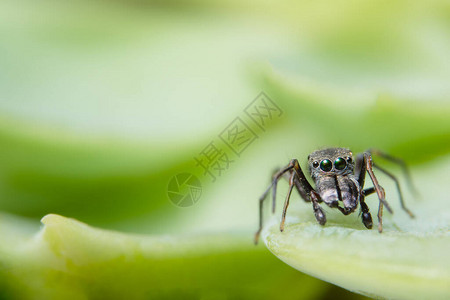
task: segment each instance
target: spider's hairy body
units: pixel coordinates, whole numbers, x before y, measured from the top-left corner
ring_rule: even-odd
[[[338,207],[339,203],[343,205],[345,210],[350,213],[356,210],[360,197],[360,193],[361,189],[358,181],[354,173],[354,165],[351,151],[344,148],[330,148],[328,149],[320,150],[316,151],[309,155],[308,160],[310,173],[321,199],[324,203],[331,207]],[[346,166],[343,170],[339,170],[334,167],[329,171],[327,173],[319,168],[312,167],[314,162],[319,162],[326,160],[333,162],[340,158],[344,158],[346,162]]]
[[[289,188],[284,205],[280,226],[280,231],[284,230],[285,219],[291,193],[294,186],[305,202],[311,202],[316,219],[321,226],[326,224],[326,215],[319,203],[323,203],[332,208],[337,208],[345,215],[353,213],[360,207],[362,221],[366,228],[371,229],[373,225],[372,218],[365,200],[366,196],[376,192],[379,200],[378,219],[378,231],[382,233],[382,214],[383,206],[392,213],[391,208],[385,200],[385,193],[374,174],[372,168],[376,167],[396,182],[402,207],[412,218],[413,214],[405,207],[397,179],[387,171],[374,165],[372,161],[372,153],[376,154],[401,165],[407,175],[409,174],[404,162],[398,159],[377,150],[369,150],[358,155],[354,161],[352,151],[346,148],[328,148],[315,151],[308,156],[308,169],[315,186],[315,188],[310,184],[296,159],[292,159],[288,165],[274,174],[272,183],[260,199],[260,219],[259,228],[255,236],[255,243],[257,243],[262,227],[262,205],[271,187],[273,192],[273,212],[275,208],[276,189],[278,181],[284,174],[289,174]],[[374,186],[364,189],[366,171]]]

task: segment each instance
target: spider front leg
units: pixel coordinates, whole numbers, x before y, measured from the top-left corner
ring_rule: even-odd
[[[284,174],[288,172],[290,173],[289,182],[289,188],[283,208],[282,218],[280,224],[280,231],[284,230],[285,219],[290,197],[294,186],[296,187],[300,195],[305,201],[313,203],[313,207],[317,221],[323,226],[326,222],[325,214],[319,204],[321,201],[320,197],[314,190],[306,178],[299,164],[297,159],[293,159],[287,166],[273,175],[272,183],[271,184],[259,199],[259,226],[258,230],[255,234],[254,241],[257,245],[263,225],[263,203],[267,196],[271,188],[273,188],[273,203],[272,208],[275,207],[277,183],[282,178]]]
[[[294,179],[296,175],[296,172],[291,172],[290,178],[289,181],[289,187],[288,192],[286,196],[285,202],[283,208],[281,220],[280,225],[280,231],[282,232],[284,231],[285,221],[287,210],[289,203],[290,198],[294,185]]]
[[[408,166],[403,159],[393,156],[378,149],[368,149],[366,152],[392,162],[400,166],[403,172],[406,179],[406,181],[409,187],[412,191],[415,196],[419,195],[419,193],[412,179],[411,173]],[[380,168],[375,165],[374,166],[382,171]],[[393,176],[387,175],[392,178]],[[395,181],[397,180],[393,178]]]
[[[406,164],[402,159],[395,157],[389,155],[379,150],[369,149],[368,152],[376,155],[386,159],[390,161],[400,165],[403,170],[404,174],[405,174],[406,180],[409,186],[413,191],[416,196],[418,193],[412,181],[411,175],[409,170]],[[399,196],[401,206],[404,211],[412,218],[414,218],[414,214],[406,207],[401,189],[400,184],[397,178],[392,174],[383,168],[382,168],[375,164],[373,164],[373,168],[374,167],[385,174],[395,182]]]
[[[373,225],[372,217],[369,211],[369,209],[366,203],[365,202],[365,196],[369,195],[375,192],[375,188],[371,187],[362,191],[360,196],[361,214],[363,223],[367,229],[372,229]]]
[[[285,220],[291,194],[294,186],[297,188],[301,196],[306,195],[307,199],[303,199],[308,202],[312,202],[315,215],[316,219],[320,225],[324,225],[326,222],[326,216],[322,208],[320,207],[319,202],[321,202],[321,199],[318,193],[316,193],[312,187],[308,194],[304,189],[307,188],[302,184],[304,184],[302,180],[299,180],[299,176],[304,176],[300,169],[299,175],[295,169],[295,171],[291,171],[291,175],[289,179],[289,187],[287,195],[285,201],[283,209],[282,216],[280,224],[280,231],[283,232],[284,230]],[[305,177],[304,179],[307,183],[308,182]]]
[[[316,219],[320,225],[324,225],[326,222],[326,216],[324,211],[319,204],[322,200],[320,196],[313,188],[308,181],[299,164],[297,160],[295,160],[294,169],[293,171],[297,174],[294,177],[294,183],[299,193],[303,199],[307,202],[312,202],[314,213]]]
[[[313,205],[313,209],[315,214],[315,217],[319,224],[323,226],[326,222],[326,216],[324,211],[318,203],[322,201],[319,194],[314,190],[312,190],[310,194],[310,197]]]
[[[254,243],[256,244],[258,243],[260,234],[263,226],[263,203],[267,197],[268,194],[271,188],[273,188],[273,206],[272,204],[273,210],[274,210],[276,198],[276,189],[278,181],[279,181],[286,172],[288,172],[294,168],[294,165],[296,160],[294,159],[295,160],[291,160],[289,164],[274,174],[272,178],[272,182],[263,194],[259,199],[259,227],[256,233],[255,232]]]
[[[385,192],[383,188],[379,185],[378,181],[373,172],[373,167],[372,158],[370,153],[366,152],[358,156],[356,164],[359,176],[358,181],[362,190],[364,186],[365,178],[366,171],[370,177],[374,187],[374,191],[371,191],[371,193],[376,192],[378,196],[379,200],[379,207],[377,216],[378,218],[378,230],[381,234],[382,230],[382,220],[383,204],[391,214],[392,210],[389,205],[385,200]],[[367,219],[365,220],[363,219],[363,223],[370,221]],[[365,210],[364,206],[361,207]],[[363,212],[363,216],[364,218],[364,210]],[[367,210],[368,213],[368,207]]]

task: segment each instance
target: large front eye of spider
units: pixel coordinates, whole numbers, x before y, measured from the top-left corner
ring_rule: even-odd
[[[346,160],[340,157],[336,159],[334,163],[335,169],[339,170],[343,170],[345,169],[347,164]]]
[[[331,171],[332,167],[332,162],[330,160],[326,159],[325,159],[321,161],[320,166],[321,170],[325,171],[326,172]]]

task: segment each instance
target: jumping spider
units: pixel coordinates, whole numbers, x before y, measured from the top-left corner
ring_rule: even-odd
[[[366,196],[376,192],[379,200],[378,217],[378,231],[382,233],[382,219],[383,205],[392,214],[392,210],[385,198],[385,191],[379,184],[372,170],[373,166],[387,175],[396,183],[402,208],[413,218],[414,216],[405,206],[399,183],[394,175],[374,164],[372,160],[372,154],[377,155],[400,165],[405,173],[410,184],[411,182],[408,169],[403,161],[380,151],[371,149],[363,153],[358,154],[355,163],[351,150],[344,148],[330,148],[312,152],[308,157],[309,171],[317,189],[311,186],[301,168],[297,159],[292,159],[288,165],[274,174],[272,182],[259,200],[259,228],[255,235],[255,244],[257,243],[263,224],[262,218],[263,212],[263,203],[272,187],[273,199],[272,212],[275,212],[275,206],[277,183],[283,175],[289,175],[289,189],[284,204],[280,226],[280,231],[284,231],[286,213],[293,188],[295,187],[304,201],[312,203],[316,220],[323,226],[326,222],[326,214],[319,204],[323,202],[330,207],[339,209],[345,215],[353,213],[360,203],[362,221],[366,228],[371,229],[373,225],[372,218],[365,200]],[[367,172],[374,186],[364,189],[366,172]]]

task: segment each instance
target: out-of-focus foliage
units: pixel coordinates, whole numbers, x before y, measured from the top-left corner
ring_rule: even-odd
[[[338,145],[344,141],[356,151],[363,151],[375,146],[394,155],[400,156],[410,164],[422,163],[450,152],[450,106],[448,102],[430,104],[426,101],[413,101],[401,100],[390,95],[381,95],[376,97],[376,101],[368,105],[358,107],[344,98],[353,96],[349,93],[335,94],[332,89],[317,89],[304,86],[300,81],[296,87],[292,79],[278,76],[270,73],[266,76],[268,89],[285,108],[290,118],[301,115],[303,117],[294,123],[291,130],[302,131],[305,127],[315,133],[316,142],[322,145]]]
[[[443,159],[450,149],[449,97],[450,61],[450,6],[447,1],[255,1],[106,1],[4,0],[0,5],[0,210],[7,213],[0,216],[0,297],[16,298],[133,296],[208,298],[257,296],[270,298],[281,293],[288,298],[318,298],[342,291],[292,270],[281,264],[259,247],[250,245],[257,222],[257,197],[264,188],[273,169],[296,157],[303,161],[310,151],[325,146],[347,146],[358,152],[370,147],[381,148],[404,158],[412,165],[415,177],[425,163]],[[265,91],[284,111],[282,121],[274,123],[212,184],[192,159],[206,146],[249,104],[260,91]],[[204,186],[201,199],[195,206],[183,209],[173,206],[166,197],[168,179],[180,172],[190,172],[199,176]],[[104,228],[155,235],[139,237],[93,229],[72,220],[54,216],[44,218],[45,227],[39,231],[36,227],[40,218],[48,213],[56,213]],[[419,183],[423,202],[409,202],[410,206],[429,207],[436,199],[449,200],[442,189],[432,195]],[[316,276],[354,291],[370,293],[372,285],[368,281],[365,289],[337,282],[332,278],[311,271]],[[442,186],[449,180],[448,174],[437,166],[433,170]],[[436,220],[442,228],[448,228],[446,205],[441,205],[443,211]],[[398,212],[391,220],[413,226],[424,224],[400,217]],[[396,190],[382,178],[389,196]],[[171,234],[170,239],[158,234]],[[217,265],[217,273],[209,268]],[[378,238],[373,231],[368,236]]]

